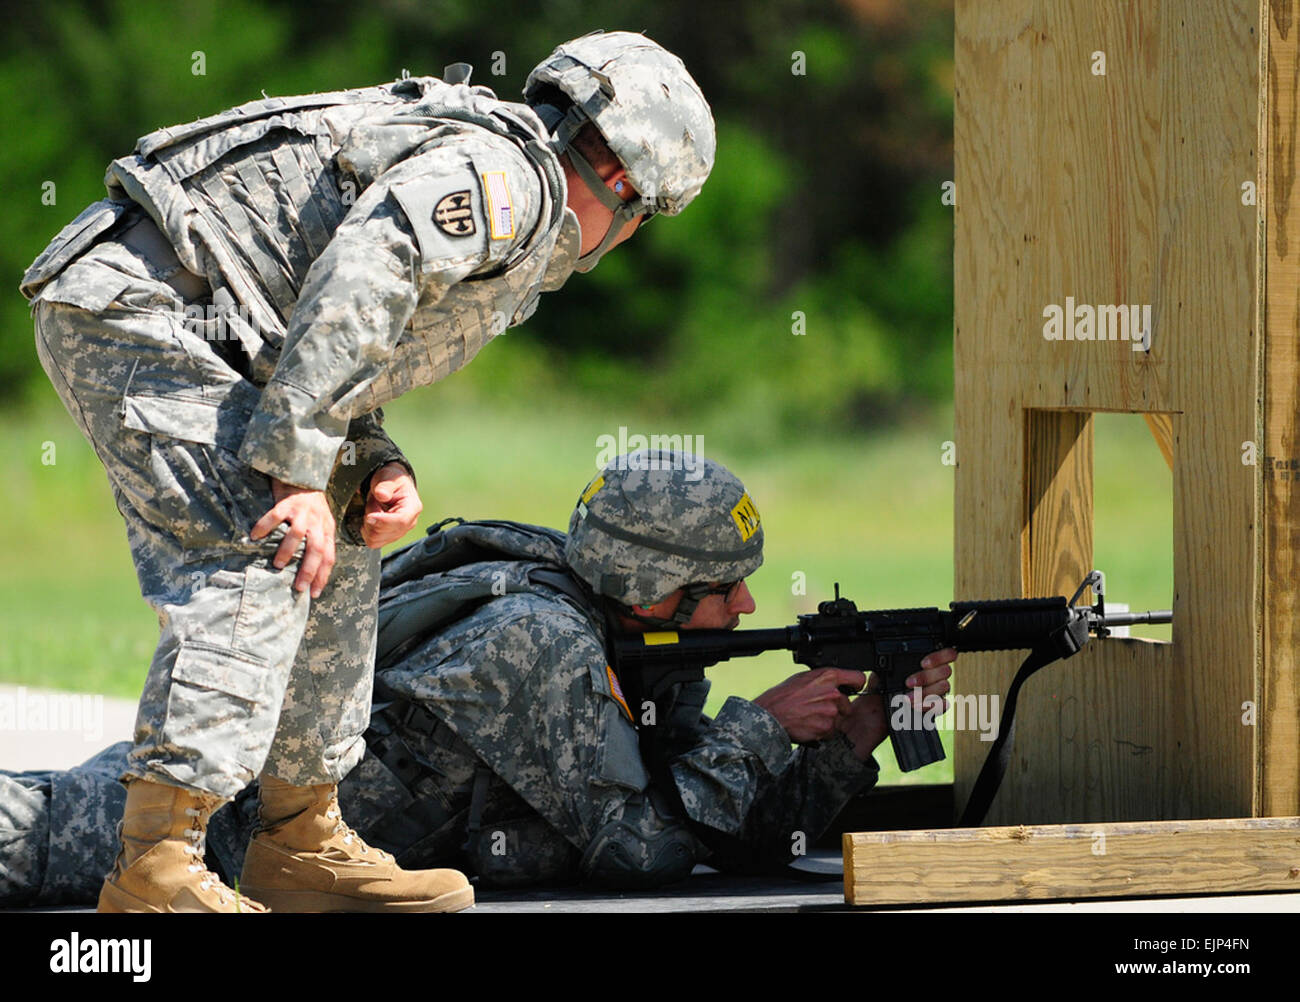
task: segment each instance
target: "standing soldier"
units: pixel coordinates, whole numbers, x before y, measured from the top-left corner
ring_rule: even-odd
[[[107,169],[108,194],[67,226],[25,274],[21,290],[33,301],[38,355],[58,394],[104,464],[126,529],[142,592],[159,617],[162,634],[144,686],[128,768],[120,853],[99,897],[100,911],[222,911],[275,909],[449,911],[472,905],[473,889],[455,870],[403,871],[389,855],[369,847],[339,817],[336,782],[362,758],[372,683],[380,547],[411,529],[422,508],[410,465],[382,430],[381,404],[462,367],[493,336],[531,316],[540,294],[589,269],[649,214],[677,214],[697,195],[712,166],[716,138],[709,107],[680,60],[640,34],[596,32],[559,47],[528,76],[524,104],[500,102],[458,63],[441,79],[412,78],[361,90],[261,100],[200,121],[151,133]],[[204,829],[211,812],[260,775],[260,827],[249,845],[242,900],[203,866]]]

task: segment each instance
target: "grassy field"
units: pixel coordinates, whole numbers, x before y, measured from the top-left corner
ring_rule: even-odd
[[[761,511],[767,536],[766,563],[750,581],[759,608],[745,626],[782,626],[832,593],[834,582],[862,608],[943,605],[952,598],[952,468],[940,462],[944,441],[951,438],[951,414],[926,415],[875,435],[800,443],[798,428],[761,454],[728,452],[726,432],[738,415],[670,424],[554,395],[543,405],[504,393],[489,400],[453,378],[441,390],[389,405],[387,427],[417,466],[427,525],[446,515],[509,518],[563,527],[579,490],[595,470],[599,436],[619,433],[703,435],[702,451],[740,474]],[[140,600],[122,526],[98,461],[52,395],[30,409],[0,415],[0,465],[12,490],[12,530],[0,539],[0,681],[136,698],[158,633],[153,615]],[[1098,423],[1097,561],[1108,573],[1111,594],[1136,608],[1167,607],[1172,593],[1169,473],[1141,421],[1103,415]],[[774,654],[715,668],[712,710],[730,693],[750,697],[792,673],[788,658]],[[909,775],[907,781],[942,782],[951,778],[950,760]],[[880,756],[888,781],[899,778],[886,745]],[[1169,637],[1158,628],[1143,635]]]

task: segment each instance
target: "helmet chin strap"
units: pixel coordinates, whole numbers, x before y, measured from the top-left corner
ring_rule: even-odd
[[[575,265],[575,270],[584,273],[592,270],[626,226],[638,216],[648,211],[641,198],[625,201],[609,188],[587,160],[574,146],[570,145],[566,150],[575,171],[595,197],[612,212],[611,222],[600,244],[587,254],[579,257]]]
[[[579,257],[574,270],[583,273],[591,271],[627,224],[642,214],[653,215],[659,206],[640,197],[626,202],[609,189],[589,162],[571,142],[574,137],[591,120],[576,104],[563,111],[550,103],[539,103],[534,110],[552,134],[551,149],[558,155],[567,154],[575,171],[596,199],[613,213],[610,224],[600,244],[587,254]]]

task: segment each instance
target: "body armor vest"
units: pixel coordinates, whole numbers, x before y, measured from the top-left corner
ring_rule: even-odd
[[[530,317],[541,291],[548,291],[547,268],[555,251],[565,207],[565,179],[542,123],[528,106],[499,102],[488,88],[450,85],[427,76],[364,89],[260,100],[188,124],[159,130],[140,139],[135,154],[112,162],[105,177],[111,198],[129,198],[145,208],[171,242],[185,268],[208,279],[214,303],[248,354],[250,379],[261,387],[273,374],[291,315],[307,273],[361,192],[391,165],[441,145],[506,138],[517,146],[538,174],[541,201],[538,223],[500,267],[457,283],[436,304],[418,307],[383,371],[374,380],[336,405],[345,418],[372,410],[416,386],[431,384],[467,363],[490,338]]]

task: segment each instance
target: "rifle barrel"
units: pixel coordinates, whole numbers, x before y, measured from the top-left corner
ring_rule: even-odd
[[[1103,618],[1103,625],[1108,626],[1123,626],[1141,623],[1164,624],[1172,623],[1172,610],[1154,610],[1145,612],[1130,612],[1106,613]]]

